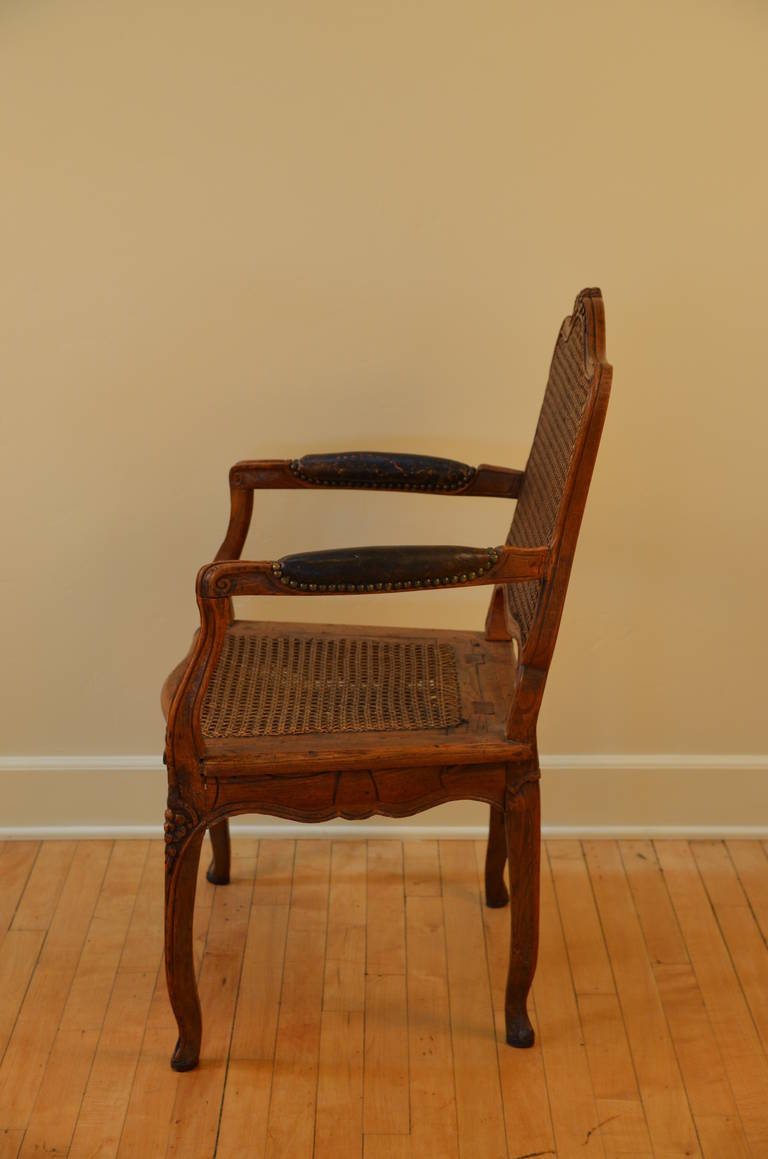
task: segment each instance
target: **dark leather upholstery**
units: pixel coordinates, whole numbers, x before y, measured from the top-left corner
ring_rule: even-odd
[[[447,492],[459,490],[471,482],[475,474],[475,468],[454,460],[411,454],[367,452],[349,452],[309,455],[291,462],[290,470],[298,479],[314,485],[371,489]]]
[[[496,548],[481,549],[469,547],[435,546],[394,546],[331,550],[285,556],[274,564],[274,570],[284,584],[304,590],[390,591],[405,588],[437,587],[470,582],[491,569],[499,561]]]

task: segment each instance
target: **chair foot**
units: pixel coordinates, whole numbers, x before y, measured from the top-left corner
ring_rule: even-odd
[[[526,1049],[533,1046],[535,1037],[533,1028],[526,1012],[522,1011],[518,1014],[506,1016],[506,1040],[508,1045],[517,1048]]]
[[[171,1068],[178,1072],[184,1072],[189,1071],[197,1067],[199,1062],[199,1042],[196,1046],[187,1043],[183,1043],[181,1037],[177,1042],[171,1060]]]
[[[206,877],[209,882],[215,885],[227,885],[230,881],[230,877],[229,868],[225,871],[217,871],[216,862],[214,857],[206,873]]]
[[[507,905],[509,901],[509,894],[503,882],[500,888],[493,892],[487,887],[486,892],[485,903],[488,908],[501,908]]]

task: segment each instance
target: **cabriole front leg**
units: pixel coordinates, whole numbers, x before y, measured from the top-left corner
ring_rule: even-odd
[[[535,971],[538,947],[540,848],[540,805],[538,780],[531,780],[524,783],[506,803],[504,818],[509,869],[511,934],[509,969],[505,1000],[506,1036],[509,1045],[524,1048],[533,1046],[534,1032],[527,1011],[526,1002]]]
[[[193,920],[197,873],[205,825],[199,824],[189,810],[180,801],[170,803],[166,815],[165,930],[165,962],[168,993],[179,1030],[179,1037],[171,1059],[171,1066],[179,1072],[194,1069],[199,1059],[202,1024],[193,953]]]

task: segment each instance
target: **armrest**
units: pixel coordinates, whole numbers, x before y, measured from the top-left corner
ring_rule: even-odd
[[[303,456],[299,459],[244,461],[235,464],[230,473],[230,484],[233,489],[298,488],[316,488],[320,487],[362,489],[517,498],[525,472],[485,464],[475,467],[453,460],[423,455],[373,452],[344,452]]]
[[[313,552],[286,556],[274,562],[223,561],[215,562],[202,569],[198,577],[198,591],[203,598],[226,598],[233,595],[361,594],[528,581],[543,578],[547,570],[550,552],[546,547],[526,548],[504,547],[484,549],[448,546],[406,546],[402,547],[370,547]]]
[[[475,474],[475,468],[454,460],[423,455],[367,452],[349,452],[345,453],[308,455],[291,463],[290,470],[304,482],[320,486],[445,492],[454,492],[465,488]]]

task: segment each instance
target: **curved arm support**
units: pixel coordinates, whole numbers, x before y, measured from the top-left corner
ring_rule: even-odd
[[[253,491],[234,487],[230,481],[230,519],[226,535],[215,557],[216,560],[228,560],[239,559],[243,550],[250,526],[253,507]],[[230,624],[234,618],[234,608],[231,598],[228,602],[228,619]]]
[[[180,777],[186,777],[191,769],[195,769],[204,750],[200,721],[200,712],[205,691],[219,658],[230,621],[230,599],[207,599],[201,592],[201,577],[210,568],[203,568],[197,575],[197,600],[200,613],[201,626],[185,671],[172,699],[168,712],[165,757],[168,768],[169,786],[173,787]],[[188,786],[188,791],[194,798],[196,783]]]
[[[230,519],[226,535],[215,557],[216,560],[228,560],[239,559],[245,544],[250,525],[253,506],[253,491],[230,486]]]

